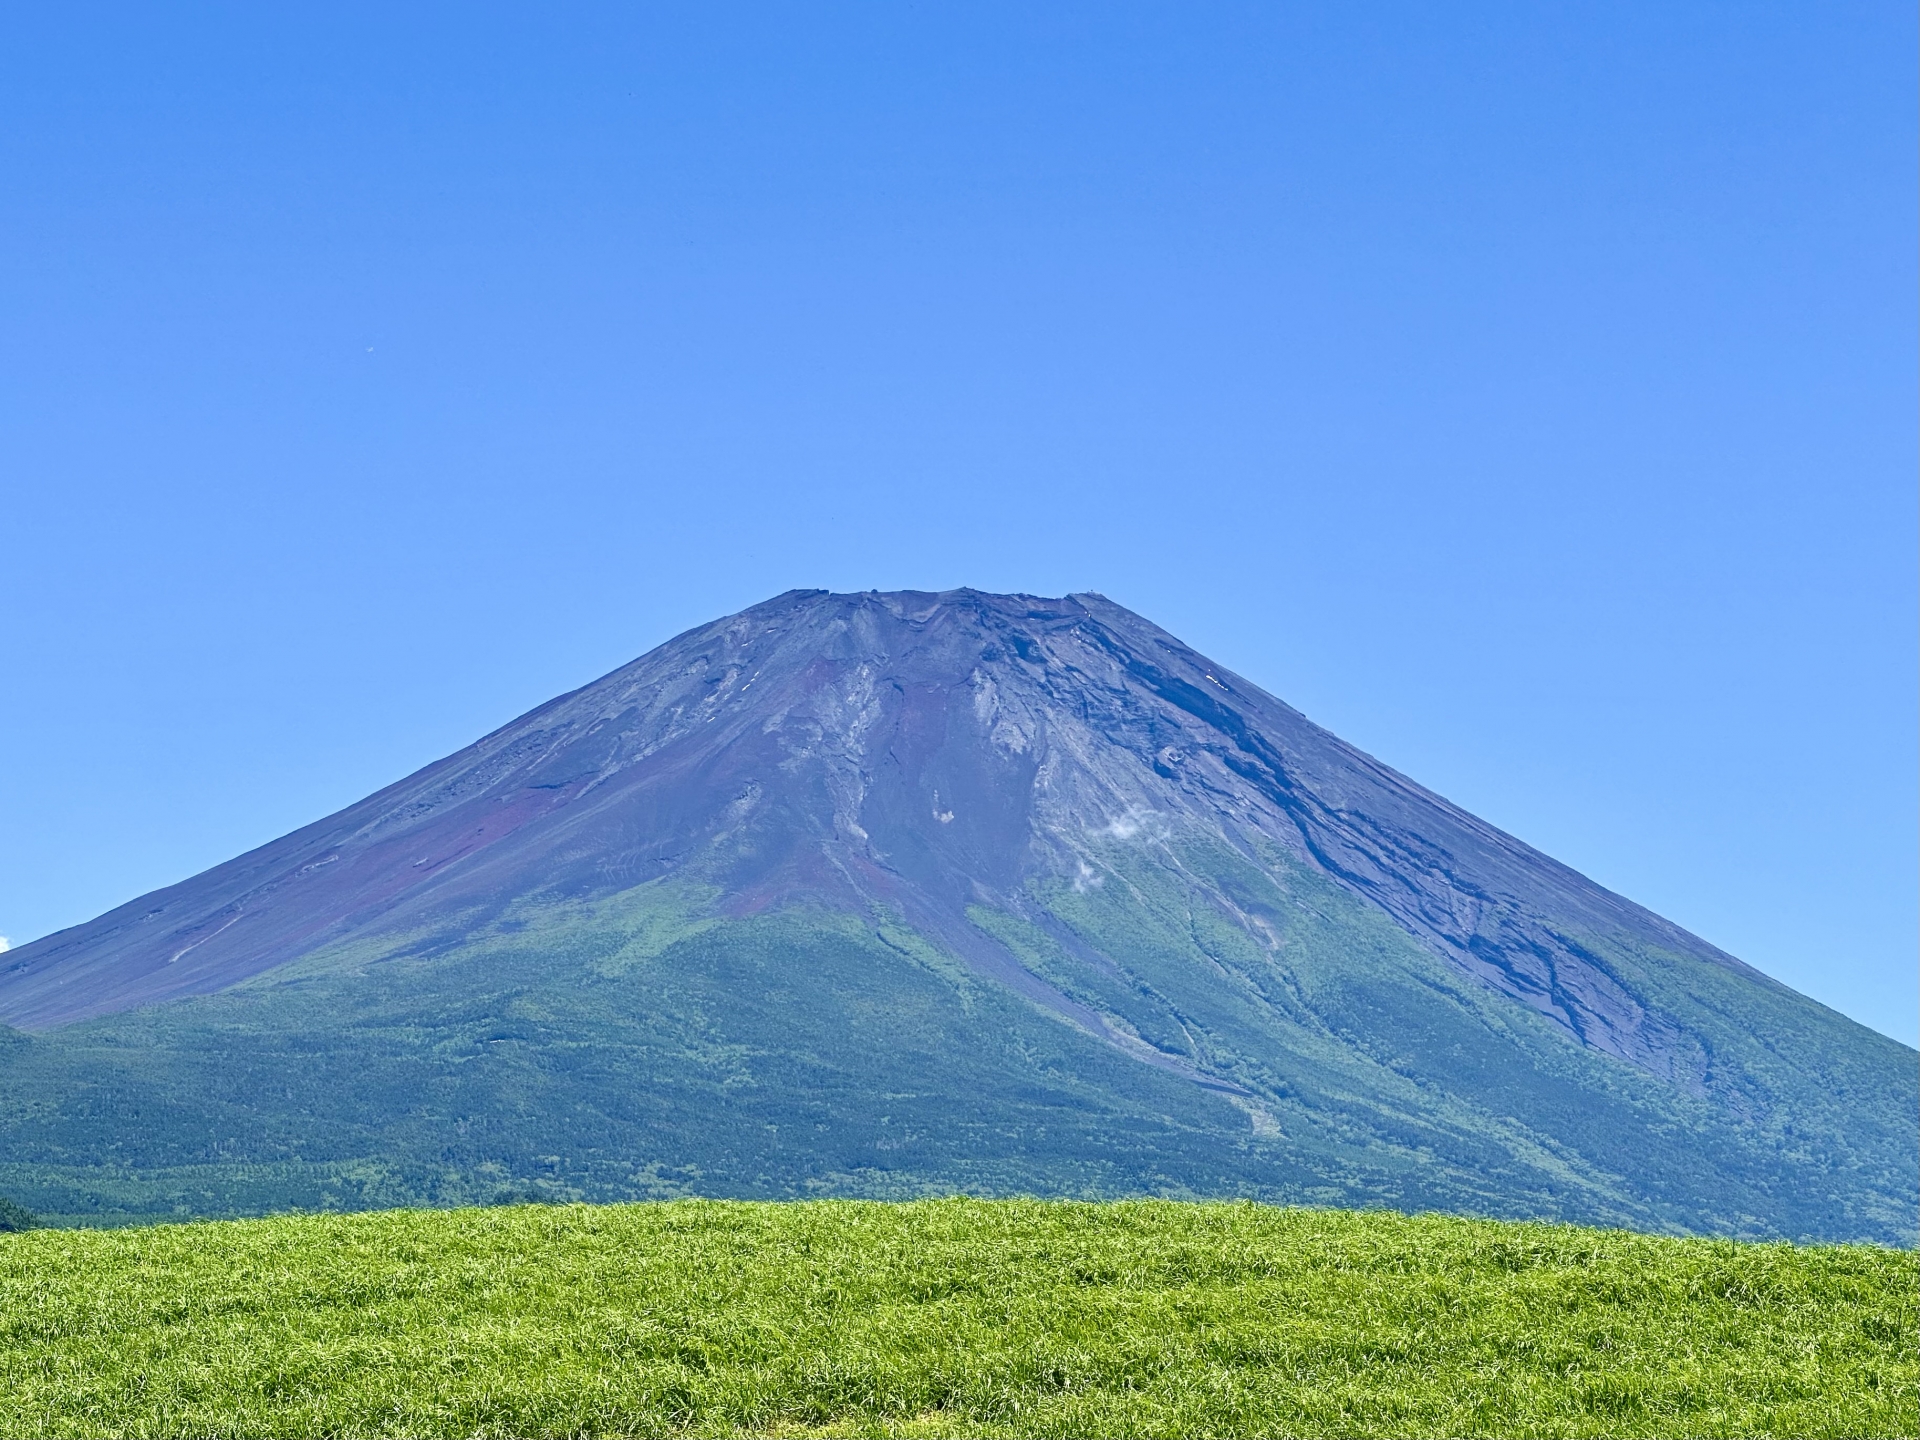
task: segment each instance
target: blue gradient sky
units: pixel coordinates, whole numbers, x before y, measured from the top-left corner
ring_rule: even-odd
[[[689,626],[793,586],[1103,590],[1440,792],[1809,993],[1910,1043],[1916,1038],[1915,18],[1910,4],[1608,3],[1582,4],[15,6],[0,53],[0,754],[0,931],[19,943],[171,882],[341,806]]]

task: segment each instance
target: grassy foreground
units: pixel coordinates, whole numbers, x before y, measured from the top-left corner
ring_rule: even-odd
[[[1557,1226],[1220,1204],[940,1201],[901,1204],[701,1202],[307,1216],[110,1231],[42,1231],[0,1235],[0,1432],[9,1435],[557,1435],[720,1434],[1893,1436],[1920,1432],[1920,1258],[1906,1251],[1669,1239]]]

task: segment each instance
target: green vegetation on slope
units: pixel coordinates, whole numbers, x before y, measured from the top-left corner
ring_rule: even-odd
[[[1698,1094],[1578,1044],[1528,1009],[1461,975],[1368,905],[1276,852],[1261,864],[1197,842],[1155,853],[1115,845],[1100,885],[1035,887],[1018,914],[976,907],[972,918],[1040,976],[1162,1052],[1241,1089],[1231,1096],[1125,1054],[986,979],[890,919],[797,906],[749,918],[715,916],[712,890],[661,882],[595,901],[523,901],[499,916],[451,917],[440,933],[355,942],[272,971],[225,993],[81,1023],[35,1037],[0,1030],[0,1190],[57,1224],[528,1200],[907,1198],[932,1194],[1207,1197],[1562,1220],[1676,1233],[1913,1243],[1915,1077],[1893,1042],[1832,1055],[1812,1087],[1754,1040],[1799,1022],[1754,1010],[1774,993],[1749,985]],[[1820,1035],[1798,1035],[1798,1052],[1818,1055]]]
[[[1679,1017],[1706,1051],[1697,1074],[1668,1079],[1575,1042],[1540,1015],[1458,972],[1369,905],[1275,849],[1255,864],[1223,844],[1192,837],[1159,853],[1115,844],[1102,852],[1103,884],[1036,886],[1043,911],[1113,970],[1020,940],[1002,921],[1001,938],[1068,993],[1131,1023],[1143,1037],[1265,1097],[1285,1130],[1298,1135],[1302,1118],[1385,1173],[1368,1186],[1376,1203],[1744,1236],[1915,1242],[1920,1076],[1912,1052],[1790,992],[1679,954],[1647,955],[1617,937],[1579,937],[1591,960],[1656,1013]]]
[[[933,1193],[1198,1196],[1212,1194],[1335,1200],[1347,1192],[1296,1162],[1255,1152],[1247,1116],[1222,1097],[1131,1058],[967,972],[914,937],[827,912],[795,911],[716,925],[670,924],[659,911],[679,898],[651,889],[616,905],[534,907],[517,925],[435,950],[334,954],[283,968],[230,992],[80,1024],[0,1048],[0,1189],[56,1224],[536,1199],[609,1201],[698,1195],[761,1199],[848,1195],[898,1200]]]
[[[0,1432],[21,1435],[605,1435],[661,1433],[1131,1435],[1911,1435],[1920,1425],[1920,1262],[1910,1251],[1673,1239],[1546,1225],[1213,1204],[935,1200],[903,1204],[710,1202],[310,1216],[111,1231],[38,1231],[0,1236]]]

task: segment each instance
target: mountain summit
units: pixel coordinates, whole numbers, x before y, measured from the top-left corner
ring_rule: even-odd
[[[1420,788],[1133,613],[1095,594],[1049,599],[961,591],[842,595],[799,590],[688,633],[356,805],[191,880],[9,953],[0,964],[0,1017],[16,1029],[0,1055],[0,1187],[42,1210],[83,1216],[554,1195],[921,1193],[933,1190],[1212,1194],[1577,1218],[1663,1229],[1902,1241],[1915,1238],[1916,1058]]]

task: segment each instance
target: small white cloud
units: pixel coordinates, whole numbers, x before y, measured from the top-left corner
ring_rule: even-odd
[[[1150,809],[1135,807],[1124,814],[1109,820],[1107,824],[1094,833],[1125,842],[1140,837],[1149,842],[1158,842],[1166,839],[1170,833],[1161,817]]]
[[[0,953],[3,953],[10,949],[10,943],[6,937],[0,935]]]

